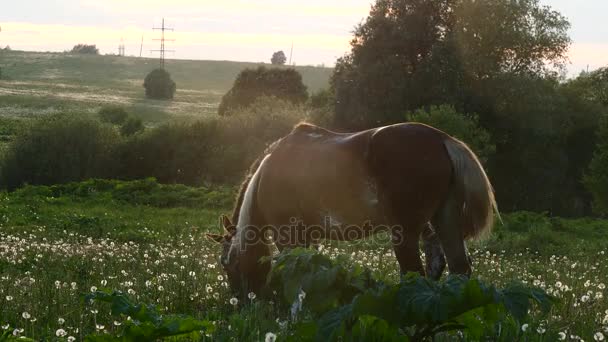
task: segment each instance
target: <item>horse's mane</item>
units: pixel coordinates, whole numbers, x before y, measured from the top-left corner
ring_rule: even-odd
[[[256,172],[265,156],[273,152],[278,144],[282,139],[279,139],[268,146],[262,154],[252,164],[248,170],[242,183],[237,194],[234,208],[232,214],[231,220],[233,225],[237,225],[240,211],[243,203],[246,191],[255,173]]]

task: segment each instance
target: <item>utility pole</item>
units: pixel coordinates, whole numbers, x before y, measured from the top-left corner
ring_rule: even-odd
[[[121,38],[121,42],[119,46],[119,51],[118,55],[121,56],[125,56],[125,50],[124,41],[122,37]]]
[[[165,53],[168,52],[176,52],[173,50],[166,50],[165,47],[165,41],[176,41],[173,39],[165,39],[165,31],[174,31],[174,29],[165,27],[165,21],[163,17],[162,22],[162,26],[159,28],[153,27],[153,30],[160,30],[161,32],[161,38],[159,39],[152,39],[161,42],[160,50],[150,50],[153,52],[159,52],[160,54],[160,69],[164,69],[165,63]]]
[[[140,56],[139,56],[141,59],[142,55],[143,47],[144,35],[142,34],[140,49]]]
[[[293,46],[293,41],[292,41],[289,60],[289,65],[293,64],[292,63]]]

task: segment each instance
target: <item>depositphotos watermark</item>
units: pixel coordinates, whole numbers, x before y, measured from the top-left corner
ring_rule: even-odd
[[[370,243],[386,244],[391,243],[395,244],[410,243],[412,239],[418,240],[419,236],[412,234],[412,230],[405,229],[400,225],[374,224],[369,220],[360,225],[335,224],[330,217],[325,217],[323,224],[307,225],[300,219],[294,218],[290,219],[290,223],[285,225],[266,225],[262,226],[250,225],[239,228],[238,247],[241,251],[252,245],[275,243],[280,246],[291,247],[302,247],[316,244],[323,240],[332,240],[349,241],[355,243]],[[433,235],[432,228],[428,225],[422,229],[422,237],[429,237]],[[391,234],[376,234],[380,232],[388,232]],[[420,227],[413,231],[420,231]]]

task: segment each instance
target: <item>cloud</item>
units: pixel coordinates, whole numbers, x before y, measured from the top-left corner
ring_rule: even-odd
[[[211,13],[219,13],[237,15],[290,15],[325,16],[365,16],[369,11],[371,4],[371,0],[352,0],[347,2],[338,0],[311,0],[307,1],[261,0],[254,1],[248,0],[174,0],[169,2],[162,0],[82,0],[83,5],[96,8],[100,10],[123,14],[127,12],[136,13],[149,13],[173,15],[181,13],[200,15]]]
[[[222,58],[221,50],[226,50],[224,59],[243,58],[233,53],[237,49],[244,49],[262,51],[290,47],[292,40],[298,49],[309,51],[318,51],[323,54],[337,56],[342,55],[348,48],[350,36],[346,35],[308,34],[256,33],[234,33],[182,31],[168,34],[175,42],[167,43],[167,49],[177,49],[176,57],[189,58],[193,56],[205,58],[198,53],[191,52],[212,49],[216,58]],[[151,42],[152,35],[149,29],[135,26],[127,26],[120,28],[114,28],[87,26],[34,24],[21,22],[9,22],[2,25],[2,45],[8,44],[14,49],[34,49],[54,51],[70,50],[77,43],[96,44],[104,53],[114,52],[121,38],[124,38],[125,44],[137,45],[139,51],[139,43],[143,33],[146,38],[145,42],[146,48],[156,48],[158,42]],[[333,60],[322,59],[301,62],[307,63],[333,63]],[[266,55],[260,55],[259,59],[265,59]]]
[[[591,70],[608,66],[608,43],[574,43],[569,50],[569,56],[572,64],[570,68],[570,72],[576,74],[580,71],[586,69],[588,65]]]

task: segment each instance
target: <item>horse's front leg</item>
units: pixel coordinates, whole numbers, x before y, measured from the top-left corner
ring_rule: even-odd
[[[406,229],[402,226],[397,226],[392,228],[392,241],[397,260],[400,266],[401,273],[405,274],[409,272],[417,272],[424,277],[425,273],[421,260],[419,248],[419,230],[413,229]]]

